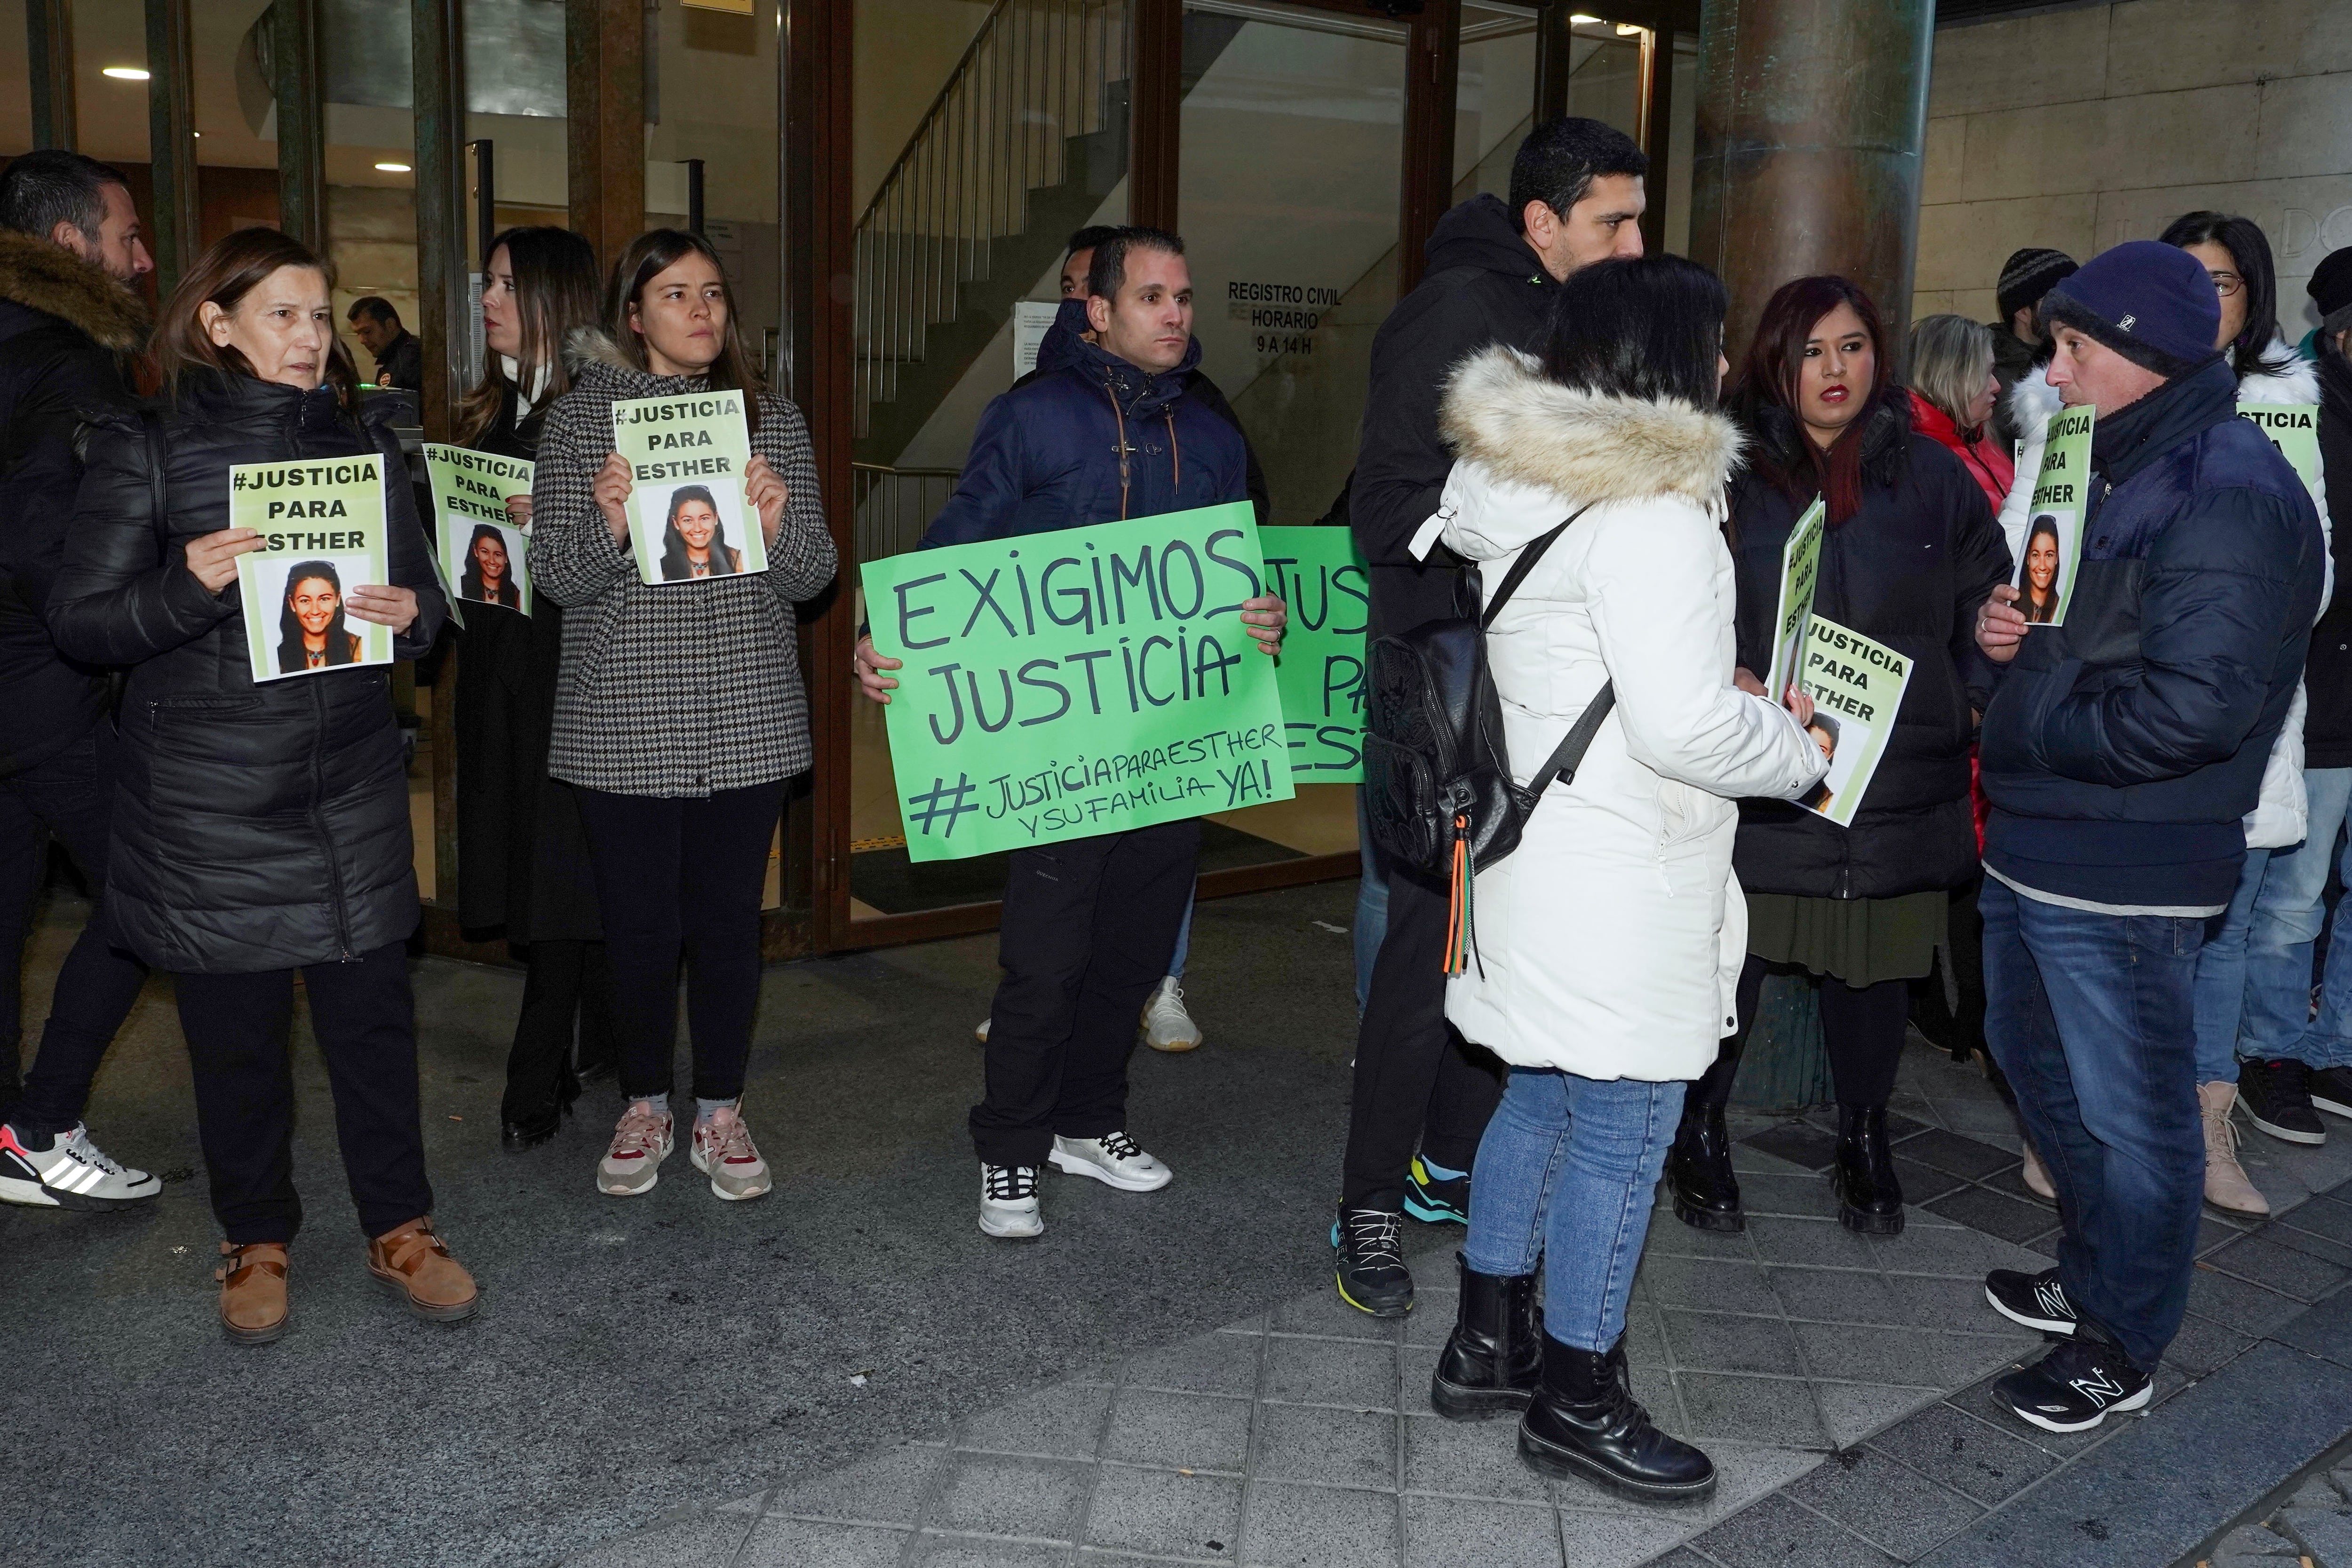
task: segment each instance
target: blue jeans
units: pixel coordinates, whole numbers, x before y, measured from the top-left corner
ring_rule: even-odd
[[[2195,985],[2196,1079],[2199,1083],[2238,1081],[2238,1049],[2242,1019],[2250,1001],[2249,933],[2273,850],[2249,847],[2231,903],[2222,915],[2210,922],[2198,959]]]
[[[1352,931],[1356,995],[1360,1015],[1367,1005],[1373,968],[1386,931],[1389,900],[1386,871],[1373,845],[1360,785],[1357,808],[1360,846],[1360,879]]]
[[[2194,918],[2105,915],[2030,900],[1989,877],[1980,892],[1989,1047],[2016,1093],[2017,1109],[2052,1177],[2064,1220],[2057,1263],[2066,1293],[2084,1317],[2109,1332],[2141,1370],[2152,1372],[2181,1322],[2189,1293],[2202,1193],[2204,1154],[2198,1101],[2194,1002],[2198,957],[2207,922]]]
[[[1544,1321],[1549,1336],[1577,1349],[1606,1352],[1624,1332],[1627,1302],[1649,1226],[1654,1192],[1678,1123],[1686,1085],[1682,1081],[1596,1080],[1550,1069],[1514,1068],[1477,1152],[1465,1261],[1478,1273],[1507,1276],[1533,1273],[1540,1258],[1546,1268]]]
[[[2352,800],[2352,768],[2307,770],[2305,776],[2310,812],[2309,833],[2301,847],[2273,852],[2254,909],[2247,941],[2245,1008],[2239,1038],[2242,1055],[2259,1059],[2297,1058],[2315,1068],[2352,1067],[2352,924],[2338,911],[2324,973],[2319,1014],[2313,1019],[2310,1010],[2314,942],[2328,917],[2323,901],[2329,872],[2337,858],[2338,838]],[[2347,879],[2352,879],[2352,847],[2347,847],[2344,864]]]
[[[1197,900],[1197,877],[1193,890],[1188,893],[1187,901],[1177,935],[1174,950],[1167,969],[1168,976],[1181,981],[1185,971],[1195,904]]]

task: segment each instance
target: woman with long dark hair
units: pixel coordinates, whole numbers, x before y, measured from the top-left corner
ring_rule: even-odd
[[[1630,1393],[1622,1336],[1659,1175],[1686,1085],[1712,1061],[1731,1003],[1744,916],[1731,864],[1737,796],[1793,797],[1820,777],[1823,761],[1794,713],[1735,688],[1733,569],[1717,522],[1741,437],[1717,410],[1725,290],[1704,267],[1662,256],[1584,267],[1561,285],[1540,360],[1496,345],[1465,361],[1444,395],[1441,429],[1457,454],[1437,512],[1445,547],[1479,567],[1489,593],[1532,542],[1572,518],[1495,616],[1486,640],[1509,757],[1524,783],[1612,682],[1615,699],[1574,776],[1539,797],[1515,853],[1477,877],[1477,961],[1448,984],[1445,1016],[1465,1037],[1510,1064],[1509,1080],[1476,1153],[1456,1324],[1433,1376],[1432,1406],[1456,1420],[1524,1409],[1517,1447],[1531,1468],[1663,1501],[1704,1498],[1716,1481],[1707,1456],[1660,1431]]]
[[[510,553],[504,534],[494,524],[477,523],[466,552],[466,568],[459,581],[459,597],[464,600],[497,605],[519,610],[523,607],[521,591],[513,575]]]
[[[661,566],[664,582],[686,581],[740,573],[742,569],[741,553],[728,545],[724,521],[709,487],[697,484],[679,487],[671,493],[667,510]]]
[[[340,574],[331,562],[316,560],[299,563],[287,574],[280,614],[277,665],[281,675],[351,664],[362,658],[362,639],[348,628]]]
[[[2010,575],[2010,556],[1981,490],[1948,449],[1913,428],[1909,395],[1894,382],[1885,333],[1871,299],[1843,278],[1816,276],[1787,283],[1767,303],[1737,384],[1732,408],[1750,438],[1749,467],[1732,484],[1730,525],[1739,587],[1739,647],[1745,670],[1767,668],[1785,542],[1793,524],[1818,497],[1826,506],[1813,613],[1908,657],[1911,674],[1872,775],[1848,827],[1771,800],[1742,803],[1736,864],[1748,901],[1748,956],[1738,985],[1738,1030],[1687,1100],[1669,1170],[1677,1215],[1699,1228],[1738,1230],[1744,1224],[1723,1114],[1766,973],[1776,969],[1814,978],[1837,1100],[1838,1136],[1832,1180],[1843,1224],[1864,1234],[1895,1235],[1903,1227],[1902,1195],[1887,1142],[1886,1110],[1907,1027],[1910,980],[1928,974],[1948,927],[1948,893],[1976,874],[1977,847],[1969,800],[1970,749],[1980,703],[1968,689],[1976,607]]]
[[[502,936],[524,957],[527,979],[509,1056],[500,1114],[502,1148],[520,1153],[551,1139],[580,1093],[580,1079],[611,1072],[616,1055],[601,914],[576,795],[570,784],[548,775],[548,756],[565,622],[564,608],[542,591],[527,616],[476,615],[457,637],[456,728],[461,787],[457,799],[459,921],[467,931]],[[599,279],[589,243],[570,230],[536,225],[503,230],[489,247],[481,305],[486,353],[484,377],[460,408],[460,439],[479,451],[533,460],[554,401],[572,390],[565,342],[600,321]],[[530,498],[509,501],[509,521],[537,546]]]
[[[2309,1103],[2305,1064],[2289,1054],[2308,1018],[2308,963],[2295,973],[2294,931],[2308,916],[2282,920],[2273,910],[2313,907],[2324,888],[2303,890],[2313,863],[2291,853],[2311,835],[2309,799],[2304,775],[2306,694],[2300,686],[2267,762],[2258,805],[2243,821],[2247,852],[2232,901],[2200,951],[2196,989],[2197,1073],[2207,1152],[2205,1197],[2219,1208],[2265,1216],[2270,1206],[2237,1160],[2233,1112],[2241,1094],[2255,1127],[2291,1142],[2325,1136]],[[2205,268],[2219,297],[2221,318],[2215,346],[2238,378],[2238,405],[2316,405],[2322,400],[2316,368],[2293,353],[2278,326],[2276,274],[2269,243],[2260,226],[2242,216],[2197,210],[2172,221],[2158,238],[2189,252]],[[2307,485],[2326,537],[2330,520],[2325,479],[2314,472]],[[2321,602],[2323,615],[2335,589],[2331,551]],[[2274,854],[2284,859],[2274,891],[2264,892]],[[2241,1047],[2251,1071],[2242,1074]]]
[[[554,405],[535,476],[532,565],[541,596],[569,606],[549,768],[579,799],[606,925],[625,1107],[597,1174],[600,1190],[619,1197],[650,1191],[675,1142],[670,1100],[679,967],[686,967],[694,1061],[691,1162],[721,1200],[758,1198],[773,1185],[740,1110],[761,973],[761,900],[769,846],[780,822],[785,780],[812,762],[806,700],[796,656],[796,605],[824,591],[836,570],[806,426],[796,406],[763,388],[738,334],[733,299],[717,254],[701,236],[661,228],[637,237],[614,265],[601,331],[580,340],[572,389]],[[632,468],[614,448],[614,402],[731,388],[743,391],[753,454],[742,484],[747,521],[764,531],[770,565],[685,592],[640,580],[627,543]]]
[[[2029,529],[2025,550],[2021,597],[2015,602],[2030,624],[2050,624],[2056,618],[2060,607],[2063,564],[2058,520],[2053,515],[2036,515]]]
[[[416,1043],[405,942],[419,921],[403,743],[382,666],[332,669],[299,680],[255,682],[236,580],[237,558],[262,546],[261,534],[228,526],[231,465],[373,455],[397,476],[402,451],[389,429],[362,418],[350,364],[335,336],[330,265],[278,229],[238,229],[202,256],[160,310],[155,349],[168,395],[151,415],[104,416],[89,427],[87,472],[47,613],[59,648],[89,663],[128,668],[121,739],[131,754],[120,785],[107,903],[118,941],[174,978],[213,1206],[223,1229],[220,1318],[239,1342],[275,1340],[288,1326],[288,1248],[301,1217],[289,1163],[295,1098],[287,1057],[298,970],[327,1068],[341,1148],[373,1275],[423,1318],[447,1321],[474,1312],[475,1283],[435,1234],[419,1118]],[[386,484],[389,584],[336,584],[337,612],[320,625],[329,656],[343,616],[390,628],[396,656],[414,658],[429,648],[446,611],[406,483]],[[297,565],[297,584],[335,582],[331,567]],[[297,615],[290,650],[306,660],[311,634]]]

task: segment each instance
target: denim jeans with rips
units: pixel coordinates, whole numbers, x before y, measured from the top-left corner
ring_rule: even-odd
[[[2083,1316],[2115,1339],[2138,1368],[2151,1373],[2182,1321],[2192,1275],[2203,1180],[2193,995],[2206,921],[2189,917],[2105,914],[2042,903],[1989,878],[1982,891],[1988,1044],[2016,1094],[2018,1110],[2053,1179],[2065,1222],[2057,1259],[2063,1289]]]

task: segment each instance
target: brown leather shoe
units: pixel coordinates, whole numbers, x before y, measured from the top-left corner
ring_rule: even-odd
[[[471,1274],[451,1256],[427,1217],[419,1217],[370,1241],[369,1266],[372,1274],[390,1289],[401,1295],[415,1316],[436,1321],[454,1321],[471,1317],[478,1308],[478,1290]]]
[[[220,1284],[219,1314],[224,1330],[234,1342],[247,1344],[268,1343],[282,1336],[288,1328],[290,1312],[288,1286],[288,1247],[279,1243],[252,1243],[237,1246],[224,1240],[218,1246],[225,1261],[214,1273]]]

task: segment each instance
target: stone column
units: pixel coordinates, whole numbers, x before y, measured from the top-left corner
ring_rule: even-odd
[[[1691,255],[1722,274],[1732,294],[1726,345],[1736,365],[1764,303],[1778,286],[1794,277],[1834,271],[1853,279],[1876,300],[1895,346],[1906,331],[1914,272],[1934,17],[1933,0],[1703,0]]]

